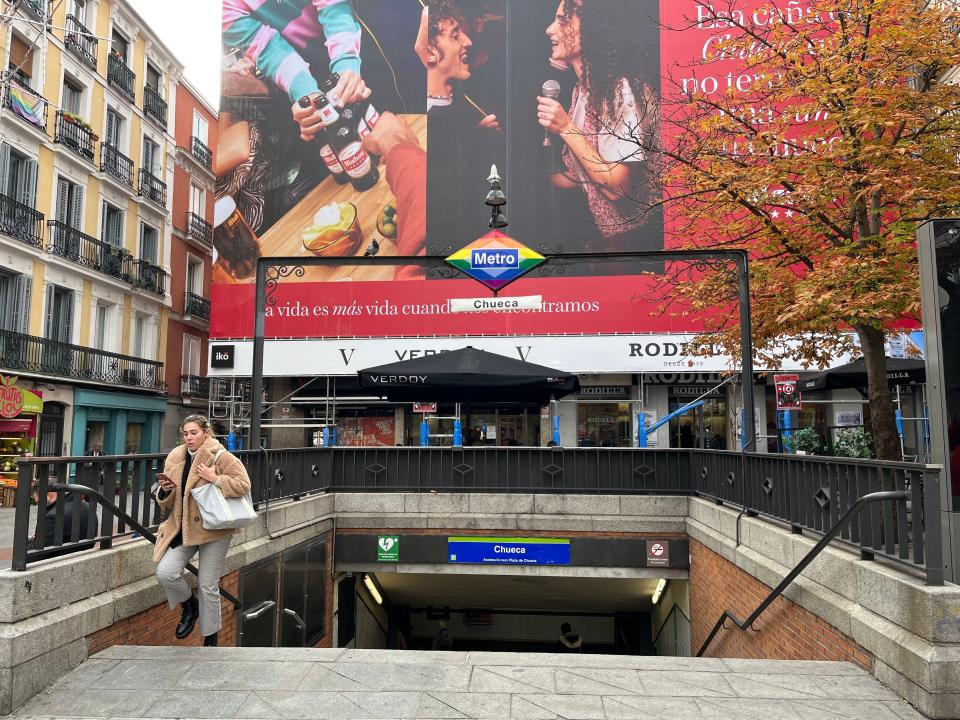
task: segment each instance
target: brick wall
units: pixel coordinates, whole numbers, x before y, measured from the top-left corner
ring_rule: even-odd
[[[176,640],[175,632],[181,613],[179,606],[171,611],[165,602],[137,614],[118,621],[108,627],[87,636],[88,655],[92,655],[112,645],[197,646],[202,645],[202,637],[199,631],[199,623],[188,639]],[[221,598],[222,627],[218,635],[219,646],[236,646],[236,615],[232,604],[227,599]],[[238,592],[239,571],[235,571],[224,576],[221,582],[223,588],[235,596]]]
[[[807,610],[780,595],[754,625],[756,630],[741,631],[728,622],[728,628],[721,629],[705,653],[708,657],[732,657],[741,658],[846,661],[852,662],[872,672],[873,658],[867,651],[841,632]],[[690,550],[692,557],[690,575],[691,652],[697,651],[724,610],[729,610],[739,618],[744,620],[762,601],[772,589],[691,537]]]

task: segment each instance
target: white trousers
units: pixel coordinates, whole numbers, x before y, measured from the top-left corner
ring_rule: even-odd
[[[199,550],[198,579],[199,619],[200,631],[203,636],[208,636],[218,632],[221,627],[221,613],[219,583],[223,573],[227,553],[232,537],[228,536],[221,539],[196,546],[181,545],[175,548],[168,548],[157,565],[156,574],[159,582],[166,592],[169,605],[172,610],[189,598],[192,592],[184,576],[184,568]]]

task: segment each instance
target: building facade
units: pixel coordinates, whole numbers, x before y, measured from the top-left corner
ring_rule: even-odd
[[[170,191],[176,154],[174,127],[177,82],[183,69],[128,5],[120,0],[71,0],[59,4],[30,0],[11,4],[0,26],[0,48],[5,66],[0,124],[0,253],[4,256],[0,273],[0,372],[20,377],[20,384],[42,391],[44,400],[36,451],[44,455],[82,454],[98,448],[106,454],[159,451],[166,404],[167,317],[173,306],[170,284],[173,222]]]

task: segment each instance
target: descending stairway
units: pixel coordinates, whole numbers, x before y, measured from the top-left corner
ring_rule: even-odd
[[[690,718],[733,720],[740,718],[807,720],[837,718],[864,720],[922,720],[922,716],[864,671],[848,663],[590,655],[244,648],[190,648],[114,646],[91,658],[16,713],[19,718],[269,718],[322,719],[489,718],[493,720],[524,718],[686,720]]]

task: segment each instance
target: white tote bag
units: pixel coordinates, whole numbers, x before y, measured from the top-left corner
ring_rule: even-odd
[[[191,494],[199,509],[203,527],[208,530],[240,529],[252,523],[258,517],[253,505],[250,491],[243,497],[233,498],[226,498],[219,487],[213,484],[206,483],[191,489]],[[214,465],[219,456],[219,451],[214,459]]]

